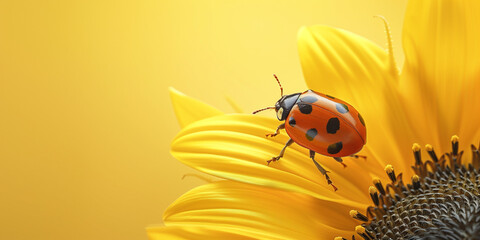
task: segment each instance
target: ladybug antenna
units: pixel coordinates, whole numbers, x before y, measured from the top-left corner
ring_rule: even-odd
[[[281,91],[281,96],[283,96],[283,88],[279,80],[275,74],[272,75],[276,78],[274,79],[276,79]]]
[[[270,109],[275,109],[275,107],[268,107],[258,110],[255,111],[251,114],[255,114],[262,111]]]

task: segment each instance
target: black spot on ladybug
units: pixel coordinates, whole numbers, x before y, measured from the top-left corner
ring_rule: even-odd
[[[304,103],[300,102],[299,104],[298,102],[298,106],[301,113],[306,114],[310,114],[312,111],[312,106],[309,104]]]
[[[365,126],[365,123],[363,117],[359,114],[361,113],[358,113],[358,117],[362,125]]]
[[[301,102],[312,103],[316,102],[318,99],[317,97],[313,96],[309,95],[311,96],[307,96],[300,98],[300,100]]]
[[[289,120],[289,125],[293,127],[296,125],[296,120],[292,117],[290,117]]]
[[[314,128],[307,130],[306,134],[306,138],[310,141],[312,141],[314,139],[318,132],[316,132],[318,131]]]
[[[336,98],[330,95],[327,95],[325,96],[331,99],[335,99]]]
[[[340,122],[338,118],[334,117],[329,119],[327,125],[326,124],[326,129],[329,134],[334,134],[339,130],[340,126]]]
[[[327,149],[327,152],[330,154],[336,154],[340,152],[342,150],[343,146],[342,142],[338,142],[336,143],[330,144]]]
[[[336,107],[337,111],[343,114],[349,112],[348,106],[346,104],[340,103],[336,103]]]

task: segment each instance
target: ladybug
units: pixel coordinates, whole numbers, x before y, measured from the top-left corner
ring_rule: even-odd
[[[336,191],[337,189],[330,179],[326,171],[315,159],[315,153],[331,157],[346,167],[341,157],[349,156],[357,158],[360,157],[364,158],[366,156],[354,155],[362,149],[366,142],[366,128],[364,120],[358,111],[351,105],[337,98],[311,90],[287,95],[283,95],[283,89],[276,75],[274,76],[280,87],[282,96],[276,103],[274,107],[268,107],[252,112],[255,114],[261,111],[269,109],[275,109],[278,120],[284,122],[278,126],[275,133],[266,134],[267,137],[273,137],[279,134],[280,129],[284,129],[290,138],[281,151],[279,155],[267,161],[268,164],[273,161],[277,161],[284,156],[286,148],[294,142],[310,150],[310,157],[320,172],[325,176],[328,183]]]

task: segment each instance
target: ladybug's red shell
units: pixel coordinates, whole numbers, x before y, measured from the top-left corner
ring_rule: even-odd
[[[291,110],[286,119],[285,127],[287,134],[291,137],[293,141],[300,145],[323,155],[335,157],[342,157],[351,155],[360,151],[366,142],[366,127],[363,119],[356,109],[347,103],[339,99],[310,90],[307,90],[300,95],[298,100]]]

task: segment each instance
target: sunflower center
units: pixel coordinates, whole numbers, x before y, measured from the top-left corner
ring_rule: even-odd
[[[440,171],[433,175],[433,178],[428,177],[424,178],[424,182],[417,188],[407,188],[402,191],[403,196],[394,204],[375,213],[376,218],[368,225],[366,226],[366,230],[374,234],[373,236],[380,239],[387,238],[400,239],[404,238],[413,239],[424,239],[438,237],[435,239],[472,239],[473,236],[480,236],[480,201],[478,189],[478,177],[470,177],[477,174],[464,169],[460,169],[456,173],[448,170]]]
[[[472,145],[472,161],[467,165],[461,163],[463,151],[458,154],[458,137],[454,136],[452,140],[452,152],[444,154],[439,159],[430,145],[425,147],[432,160],[422,161],[420,151],[420,145],[414,144],[413,149],[415,160],[414,168],[415,173],[410,184],[403,184],[402,174],[396,175],[392,166],[388,165],[385,169],[392,182],[387,184],[385,188],[378,178],[373,181],[374,185],[369,190],[374,205],[368,208],[365,215],[353,209],[350,213],[354,218],[364,222],[355,229],[360,236],[365,239],[480,239],[480,178],[478,168],[480,164],[480,155],[478,149]]]

